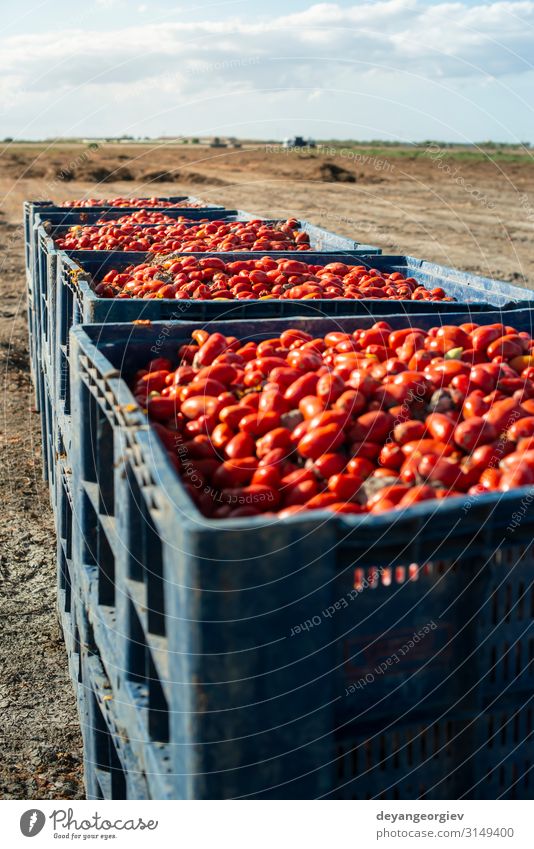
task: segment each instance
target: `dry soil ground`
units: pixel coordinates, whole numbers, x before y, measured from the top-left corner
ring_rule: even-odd
[[[371,156],[367,150],[342,147],[336,151],[271,152],[260,146],[237,149],[173,146],[155,149],[147,145],[105,145],[95,149],[66,145],[7,145],[0,152],[0,276],[0,354],[2,358],[1,497],[4,518],[0,530],[0,577],[1,581],[0,700],[1,724],[0,795],[6,798],[75,798],[83,796],[80,741],[74,701],[67,675],[65,657],[55,615],[55,544],[52,518],[41,474],[39,419],[34,409],[28,362],[21,212],[22,200],[127,194],[198,194],[207,200],[276,217],[296,215],[362,242],[380,245],[386,253],[408,253],[534,288],[534,161],[528,155],[490,160],[459,155],[455,158],[417,157],[399,151],[380,151]]]

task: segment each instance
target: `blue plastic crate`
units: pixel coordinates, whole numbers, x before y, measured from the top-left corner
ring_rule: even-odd
[[[348,238],[343,237],[311,224],[307,221],[299,220],[299,229],[309,234],[312,249],[316,251],[348,251],[359,249],[366,253],[380,252],[377,247],[362,245]],[[65,232],[65,228],[44,226],[43,218],[38,215],[34,226],[32,251],[33,259],[34,274],[43,274],[46,270],[46,255],[60,250],[54,244],[55,239]],[[215,219],[242,221],[250,220],[253,216],[249,213],[235,215],[227,214],[226,210],[222,210],[214,215]],[[262,218],[267,223],[272,223],[280,219]],[[42,288],[46,289],[46,279],[40,283]],[[93,251],[81,251],[81,253],[102,253]],[[120,254],[122,251],[116,251],[107,253]],[[195,223],[192,217],[191,225]],[[153,225],[140,225],[148,227]]]
[[[84,780],[87,799],[150,799],[146,781],[138,771],[137,763],[131,751],[126,730],[117,718],[115,701],[96,648],[87,642],[87,629],[81,627],[87,616],[76,586],[69,573],[69,564],[62,554],[62,569],[58,594],[60,621],[65,641],[69,672],[76,697],[78,714],[82,733],[84,764]]]
[[[123,215],[139,211],[143,206],[127,207],[116,207],[104,205],[98,207],[70,208],[60,206],[49,200],[25,201],[23,205],[23,216],[25,247],[25,261],[27,274],[31,272],[32,262],[33,232],[37,215],[52,215],[57,214],[61,215],[85,211],[89,214],[98,217],[109,213],[114,217],[113,213],[119,211]],[[176,196],[161,198],[162,201],[182,202],[187,200],[193,203],[203,203],[200,199],[190,196]],[[168,207],[148,207],[148,209],[156,211],[165,211]],[[214,205],[200,208],[213,210],[224,208]],[[195,209],[195,207],[180,207],[185,213],[189,209]]]
[[[40,336],[43,320],[42,311],[46,309],[47,286],[48,276],[46,253],[52,251],[53,245],[47,241],[45,236],[41,234],[41,251],[45,253],[39,258],[39,225],[48,220],[68,224],[78,223],[79,218],[86,217],[86,221],[95,221],[104,215],[113,218],[139,211],[142,206],[120,208],[107,206],[73,209],[59,206],[48,200],[26,201],[23,205],[23,215],[25,250],[25,261],[27,285],[33,311],[32,321],[28,323],[30,335],[30,352],[32,364],[41,362],[42,353],[40,343]],[[152,211],[166,211],[172,217],[182,216],[194,219],[200,217],[220,217],[224,210],[222,206],[210,205],[205,207],[181,207],[177,209],[169,209],[165,207],[148,207]],[[180,196],[160,199],[181,202],[188,200],[193,203],[203,202],[194,197]],[[40,398],[39,386],[34,382],[36,394],[36,405],[39,410]],[[39,370],[33,368],[32,375],[36,381],[39,376]],[[55,259],[51,262],[55,269]]]
[[[87,799],[150,798],[146,785],[136,773],[135,762],[128,745],[126,734],[114,719],[114,705],[111,700],[111,691],[87,623],[87,616],[72,567],[72,545],[75,517],[70,484],[70,472],[65,466],[58,468],[56,529],[57,533],[57,607],[59,622],[64,640],[69,673],[75,693],[84,746],[84,768]]]
[[[200,301],[178,301],[170,299],[108,299],[98,297],[93,290],[94,281],[99,280],[112,268],[122,269],[131,264],[139,264],[147,260],[150,254],[133,252],[60,252],[56,281],[50,285],[50,303],[56,295],[55,303],[48,312],[50,328],[48,332],[50,357],[59,381],[57,399],[64,399],[68,391],[68,334],[72,326],[81,323],[128,322],[138,319],[160,320],[180,318],[205,322],[225,315],[233,318],[284,316],[303,314],[346,314],[351,307],[347,301],[321,301],[319,307],[303,301],[265,301],[228,303]],[[374,263],[376,254],[369,260],[364,259],[373,249],[369,246],[360,246],[353,250],[342,253],[318,252],[304,252],[303,261],[325,265],[333,261],[354,261],[358,263]],[[228,262],[240,259],[258,258],[258,252],[221,253],[209,253]],[[277,252],[270,255],[282,258],[295,258],[295,252]],[[380,302],[372,302],[372,310],[376,304],[379,313],[384,305]],[[391,312],[391,302],[384,312]],[[192,256],[203,257],[207,255],[196,253]],[[364,313],[369,312],[369,303]]]
[[[48,294],[42,302],[43,322],[46,322],[46,332],[42,334],[46,359],[50,364],[51,377],[50,382],[54,395],[54,408],[67,418],[70,414],[68,333],[72,326],[81,323],[130,321],[142,318],[153,320],[181,317],[185,320],[206,321],[224,315],[232,317],[268,317],[273,315],[318,314],[344,314],[353,309],[387,314],[392,310],[391,302],[321,301],[318,306],[312,306],[311,302],[275,301],[239,302],[232,303],[179,301],[167,299],[107,299],[96,296],[91,287],[91,279],[84,270],[91,270],[97,279],[113,266],[122,268],[131,263],[137,264],[146,260],[148,253],[74,252],[70,254],[54,251],[47,255]],[[336,260],[351,260],[374,264],[374,256],[370,259],[363,258],[363,252],[372,251],[371,247],[361,246],[356,250],[343,253],[327,253],[305,252],[307,261],[323,264]],[[239,258],[258,258],[258,252],[210,253],[229,261]],[[278,252],[272,256],[295,258],[295,252]],[[349,305],[364,302],[364,308]],[[203,258],[207,254],[192,254]],[[52,272],[55,263],[56,277]]]
[[[32,277],[32,283],[28,290],[27,302],[28,306],[28,325],[30,360],[34,364],[36,405],[43,418],[43,408],[44,400],[43,396],[42,375],[46,358],[51,361],[54,350],[54,342],[49,338],[50,325],[54,320],[54,316],[49,316],[49,305],[53,313],[55,309],[55,287],[57,279],[57,252],[53,251],[41,255],[39,264]],[[52,292],[48,291],[48,281],[51,281]]]
[[[30,367],[30,374],[34,395],[34,407],[38,412],[40,409],[40,378],[41,366],[37,356],[36,345],[36,341],[38,334],[36,327],[36,319],[33,301],[33,295],[29,286],[27,286],[26,299],[26,310],[28,333],[28,344]]]
[[[42,201],[25,201],[23,204],[23,221],[25,249],[25,265],[27,278],[31,279],[32,273],[32,239],[35,215],[42,210],[53,207],[53,202],[44,200]]]
[[[104,215],[113,219],[140,209],[124,211],[120,208],[110,208],[107,212],[53,211],[37,211],[33,217],[33,224],[30,234],[30,250],[29,267],[34,277],[46,270],[46,254],[56,250],[54,244],[54,239],[65,232],[69,227],[80,224],[89,224],[94,223]],[[245,211],[232,209],[228,210],[222,207],[196,208],[188,208],[169,209],[169,216],[175,218],[186,218],[193,222],[206,218],[210,220],[218,220],[237,217],[241,220],[251,219],[255,217]],[[140,227],[150,227],[155,225],[141,224]],[[41,286],[45,285],[45,281],[41,281]]]
[[[77,225],[92,225],[104,218],[107,224],[126,215],[130,215],[133,211],[123,212],[122,208],[110,208],[105,213],[97,212],[90,209],[85,210],[79,209],[39,213],[34,217],[35,227],[46,222],[52,227],[69,227]],[[229,216],[236,216],[253,219],[263,217],[243,210],[233,209],[217,206],[196,208],[191,207],[169,208],[165,211],[160,209],[154,211],[161,212],[174,219],[185,218],[193,221],[202,219],[217,220]],[[152,208],[146,208],[145,211],[152,212]],[[141,226],[156,226],[153,224],[145,224]],[[138,208],[135,212],[143,211]]]
[[[534,775],[533,764],[534,742],[534,695],[531,690],[522,703],[503,704],[497,700],[472,726],[475,765],[472,770],[473,779],[465,795],[466,799],[534,799]]]
[[[173,318],[187,320],[194,309],[194,320],[206,321],[216,319],[288,317],[292,315],[336,315],[361,314],[389,315],[396,311],[412,314],[434,310],[439,312],[478,311],[497,309],[513,309],[534,304],[534,290],[517,287],[505,282],[484,277],[407,255],[383,255],[380,249],[356,243],[356,247],[335,252],[327,251],[291,252],[268,253],[254,252],[210,252],[209,256],[217,256],[227,262],[243,259],[257,259],[265,255],[325,265],[331,262],[345,262],[364,265],[386,273],[397,271],[414,278],[429,289],[441,287],[455,302],[395,301],[368,299],[352,301],[344,299],[304,301],[258,301],[240,302],[194,301],[182,302],[171,299],[154,299],[154,303],[141,299],[106,299],[97,297],[91,288],[112,269],[123,270],[127,267],[145,262],[152,254],[132,252],[73,251],[62,252],[58,271],[59,285],[67,287],[74,277],[75,285],[69,288],[79,303],[75,308],[85,323],[110,321],[108,316],[118,309],[116,321],[132,320],[139,317],[133,305],[144,306],[142,318],[161,320],[169,317],[167,303],[174,306]],[[207,254],[192,254],[201,257]]]
[[[534,292],[452,269],[409,256],[361,255],[367,247],[361,246],[356,250],[336,254],[308,252],[298,259],[324,265],[333,261],[352,262],[388,272],[400,271],[430,288],[442,286],[449,295],[456,298],[456,302],[429,303],[424,301],[350,300],[339,299],[323,301],[272,300],[262,301],[179,301],[171,299],[100,299],[93,291],[94,282],[100,280],[112,267],[121,270],[130,265],[146,261],[148,255],[142,253],[78,252],[62,253],[57,266],[56,297],[55,307],[49,310],[49,356],[55,376],[55,404],[64,404],[66,416],[70,413],[69,386],[69,355],[68,336],[71,326],[81,323],[129,322],[140,319],[155,321],[172,319],[205,323],[216,320],[261,319],[274,317],[371,315],[388,316],[394,311],[403,311],[408,315],[416,315],[435,308],[437,314],[462,311],[477,313],[497,307],[505,311],[534,302],[528,300]],[[211,254],[228,261],[244,258],[257,258],[257,252]],[[294,252],[281,252],[278,257],[294,258]]]
[[[407,722],[385,717],[366,725],[357,723],[335,729],[332,736],[332,765],[333,789],[323,794],[323,798],[346,799],[465,799],[533,798],[532,770],[534,714],[533,695],[527,695],[522,705],[507,699],[497,700],[484,712],[459,711],[452,715],[435,714]],[[146,725],[150,718],[149,697],[150,687],[140,687],[137,706],[133,709],[121,690],[114,690],[101,662],[88,615],[84,610],[81,641],[95,665],[98,683],[92,709],[90,742],[85,747],[85,769],[89,798],[177,798],[177,778],[169,767],[172,747],[165,743],[146,744]],[[110,760],[95,757],[95,736],[102,736],[106,744],[101,751],[114,753]],[[77,687],[78,656],[75,655],[73,684]]]
[[[58,257],[58,251],[55,247],[53,237],[56,232],[64,229],[51,226],[49,215],[37,210],[33,217],[33,226],[30,233],[29,254],[27,275],[29,282],[29,288],[35,305],[37,322],[40,327],[47,319],[46,312],[49,297],[48,288],[55,283]],[[246,218],[248,213],[235,210],[226,210],[222,208],[210,208],[205,210],[182,208],[173,212],[194,221],[201,217],[217,219],[233,218],[239,212],[241,218]],[[50,213],[50,216],[58,215],[60,219],[69,219],[69,215],[75,220],[71,221],[65,220],[65,224],[70,226],[80,215],[60,213]],[[102,213],[96,212],[92,214],[96,220]]]
[[[23,208],[24,241],[26,278],[26,289],[27,311],[29,346],[32,382],[34,387],[35,405],[37,409],[41,411],[42,393],[40,384],[41,378],[41,298],[39,292],[32,247],[33,225],[33,218],[39,209],[45,206],[48,202],[42,202],[25,202]]]
[[[58,478],[58,502],[62,505],[57,522],[57,610],[59,623],[65,646],[68,670],[75,696],[80,724],[83,730],[87,722],[86,714],[87,694],[82,678],[81,653],[82,648],[78,621],[80,606],[76,599],[76,586],[72,576],[71,542],[72,538],[72,502],[67,480]]]
[[[49,372],[44,363],[41,373],[41,405],[40,409],[41,431],[42,455],[42,468],[43,480],[49,484],[49,495],[52,508],[55,501],[55,476],[56,453],[54,449],[54,434],[56,431],[56,420],[54,416],[54,403]]]
[[[443,799],[532,799],[534,795],[533,757],[534,751],[533,728],[534,710],[533,705],[534,695],[528,695],[522,704],[504,699],[496,702],[483,712],[461,712],[453,716],[434,716],[422,721],[400,724],[379,723],[371,730],[358,729],[352,739],[346,734],[340,734],[337,744],[336,770],[339,786],[327,798],[344,799]]]
[[[75,690],[77,690],[80,682],[80,635],[77,622],[75,601],[73,597],[73,587],[71,575],[71,562],[65,546],[58,542],[57,561],[57,606],[59,622],[66,649],[69,674]],[[83,693],[76,693],[78,699],[83,698]]]
[[[58,252],[48,234],[47,216],[41,216],[40,207],[34,211],[33,235],[30,241],[28,258],[29,268],[27,272],[28,286],[28,319],[30,356],[32,364],[40,364],[45,353],[51,361],[56,357],[53,340],[48,345],[48,334],[50,322],[55,322],[55,287],[57,278]],[[206,212],[206,217],[219,218],[236,214],[236,210],[225,210],[221,208],[195,209],[182,208],[170,211],[195,220],[202,213]],[[32,368],[32,375],[35,379],[35,392],[37,409],[41,409],[40,390],[38,383],[39,369]],[[67,214],[64,212],[50,213],[51,217],[57,214],[60,218],[77,217],[73,212]],[[91,212],[95,219],[103,213]],[[243,212],[243,217],[248,214]],[[49,316],[49,304],[51,313]]]
[[[43,304],[42,298],[32,278],[31,282],[27,278],[26,291],[26,309],[28,333],[28,347],[30,363],[30,372],[34,393],[34,404],[37,411],[42,411],[42,399],[43,389],[42,384],[43,376],[42,353],[43,349],[42,338]],[[57,273],[54,265],[54,273]]]
[[[36,247],[34,253],[34,281],[36,312],[36,321],[41,330],[35,342],[36,356],[39,361],[43,355],[43,348],[53,365],[58,351],[54,325],[56,314],[62,323],[62,314],[60,310],[69,313],[69,305],[56,304],[56,285],[60,285],[64,277],[59,267],[63,259],[70,255],[56,249],[52,239],[42,225],[35,229]],[[337,250],[354,254],[367,254],[378,253],[380,249],[365,245],[359,245],[351,240],[330,233],[307,222],[300,222],[302,229],[309,233],[314,247],[332,251],[332,258]],[[96,259],[101,265],[106,261],[114,261],[117,256],[120,263],[124,257],[129,257],[131,262],[142,262],[148,257],[146,253],[79,251],[71,253],[75,257],[81,256],[84,263],[86,256]],[[167,310],[154,313],[155,317],[166,318],[173,314],[175,307],[169,311],[168,305],[176,302],[167,302]],[[286,256],[286,252],[267,252],[274,256]],[[70,298],[70,293],[60,291],[58,297]],[[237,254],[224,253],[224,257],[228,260]],[[249,252],[240,252],[238,256],[250,256]],[[133,307],[129,306],[126,311],[130,314]],[[311,258],[312,251],[304,253]],[[144,301],[140,308],[145,311]],[[257,257],[259,253],[255,252],[252,256]],[[134,307],[134,314],[139,311]],[[61,277],[58,284],[58,273]],[[296,252],[290,252],[293,257]]]
[[[97,278],[112,267],[121,267],[146,260],[147,254],[100,252],[76,252],[75,254],[55,253],[48,256],[48,274],[57,260],[57,276],[50,279],[47,298],[43,300],[43,320],[46,324],[46,332],[41,335],[46,350],[42,354],[47,364],[55,421],[64,423],[62,427],[57,426],[55,436],[51,437],[59,452],[67,451],[70,443],[70,376],[69,331],[72,326],[81,323],[131,321],[141,318],[153,320],[180,317],[185,320],[207,322],[222,315],[234,318],[302,315],[346,315],[349,310],[371,312],[377,315],[388,314],[392,308],[391,302],[321,301],[318,306],[311,302],[279,301],[236,302],[230,305],[216,302],[179,302],[167,299],[148,300],[138,299],[127,300],[98,298],[91,289],[91,282],[79,269],[91,269]],[[339,260],[349,260],[374,265],[377,255],[363,257],[360,251],[372,249],[363,246],[357,250],[341,254],[306,252],[309,261],[321,264]],[[229,261],[239,258],[258,258],[255,252],[213,254]],[[294,252],[281,252],[276,256],[293,258]],[[91,253],[91,258],[86,258],[85,253]]]
[[[113,218],[140,211],[144,207],[115,207],[105,206],[75,209],[58,206],[51,201],[26,201],[23,205],[23,220],[24,230],[26,275],[31,287],[37,261],[36,256],[37,245],[36,240],[36,226],[46,220],[62,222],[66,224],[76,224],[81,216],[87,216],[86,221],[95,221],[104,215]],[[150,211],[163,212],[167,209],[171,218],[180,215],[194,218],[204,211],[209,218],[225,208],[221,206],[210,205],[205,207],[182,207],[173,210],[166,207],[148,207]],[[178,202],[188,200],[193,203],[200,202],[198,198],[183,196],[160,199]]]
[[[523,712],[534,687],[532,656],[534,613],[530,603],[534,573],[532,538],[533,509],[526,490],[422,504],[399,513],[360,517],[316,512],[279,521],[267,517],[213,522],[201,516],[187,496],[162,447],[122,379],[146,362],[156,338],[161,356],[175,356],[177,346],[189,337],[190,324],[179,323],[149,327],[117,325],[89,326],[73,329],[73,494],[78,528],[73,546],[73,569],[87,612],[87,620],[113,693],[120,694],[120,721],[129,731],[138,771],[145,773],[153,798],[223,798],[247,796],[285,798],[346,797],[345,771],[340,776],[339,752],[370,751],[377,770],[358,767],[350,794],[412,798],[410,757],[418,769],[418,783],[425,798],[459,798],[477,784],[476,798],[486,798],[485,774],[515,760],[517,747],[511,739],[492,752],[485,741],[483,759],[477,750],[483,733],[456,735],[496,710],[520,713],[522,730],[528,726]],[[454,784],[435,787],[438,776],[427,748],[410,749],[396,775],[385,766],[397,736],[423,725],[446,739],[448,722],[456,729],[446,749],[456,776]],[[216,322],[211,328],[243,339],[275,337],[287,326],[300,326],[319,336],[333,328],[369,327],[374,318]],[[376,671],[421,631],[425,635],[388,675]],[[506,317],[513,325],[530,330],[531,313],[523,309]],[[518,775],[516,797],[530,799],[528,777]],[[532,735],[521,732],[524,757],[531,757]],[[525,517],[518,527],[511,527],[512,514],[521,509]],[[444,315],[446,323],[462,323],[469,315]],[[437,322],[436,314],[416,319],[425,328]],[[406,316],[389,318],[394,327],[406,326]],[[500,314],[478,316],[480,323],[493,323]],[[509,782],[502,793],[514,792]]]
[[[41,200],[37,201],[25,201],[23,204],[23,215],[26,239],[27,241],[34,223],[35,215],[40,213],[57,212],[82,211],[86,210],[100,214],[120,209],[125,214],[138,211],[143,208],[153,209],[156,211],[164,211],[169,207],[145,207],[141,206],[117,207],[104,204],[100,206],[84,207],[65,207],[58,204],[51,200]],[[202,200],[192,196],[173,196],[159,198],[164,202],[180,202],[189,201],[193,203],[205,203]],[[205,208],[215,208],[215,205],[209,205]]]
[[[45,364],[42,383],[43,391],[43,403],[41,415],[42,456],[43,480],[48,481],[50,503],[57,522],[58,520],[59,503],[58,482],[58,470],[62,468],[62,474],[66,470],[71,473],[69,461],[71,450],[72,439],[70,415],[65,415],[65,402],[58,403],[53,393],[50,367]]]
[[[81,652],[81,664],[85,697],[84,713],[81,717],[84,746],[84,768],[87,799],[151,799],[147,781],[133,753],[128,730],[121,722],[120,715],[121,711],[120,694],[113,693],[97,652],[83,645]]]

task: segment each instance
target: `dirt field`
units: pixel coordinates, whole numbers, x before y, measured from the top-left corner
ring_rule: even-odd
[[[277,217],[299,216],[332,230],[381,247],[387,253],[408,253],[534,288],[534,162],[527,154],[493,159],[460,155],[440,158],[437,151],[425,157],[395,150],[371,154],[368,150],[346,147],[316,152],[267,152],[265,147],[230,149],[184,146],[153,149],[147,145],[106,145],[93,149],[65,144],[47,148],[42,145],[8,145],[0,152],[0,276],[0,354],[2,358],[2,473],[0,483],[4,520],[0,532],[0,579],[3,631],[0,643],[0,712],[2,719],[0,794],[3,798],[83,798],[80,735],[55,613],[55,540],[47,493],[41,479],[39,415],[34,411],[27,350],[21,206],[23,200],[125,194],[196,194],[209,201]]]

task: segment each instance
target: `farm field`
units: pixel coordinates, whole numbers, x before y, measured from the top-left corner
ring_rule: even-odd
[[[327,229],[382,248],[385,253],[404,252],[534,289],[534,163],[527,154],[443,152],[433,148],[424,156],[409,149],[346,146],[337,143],[316,151],[294,152],[257,145],[223,149],[185,145],[154,147],[148,144],[106,144],[90,150],[86,145],[6,145],[0,157],[0,210],[1,260],[0,348],[2,360],[2,475],[0,483],[5,520],[0,531],[3,614],[8,638],[1,647],[2,676],[0,710],[9,712],[9,724],[3,723],[3,758],[0,767],[0,791],[5,798],[82,798],[81,746],[74,699],[68,680],[64,653],[55,613],[55,542],[47,492],[41,478],[39,419],[34,409],[28,362],[21,206],[24,199],[67,199],[81,196],[193,194],[215,204],[242,208],[273,217],[301,217]]]

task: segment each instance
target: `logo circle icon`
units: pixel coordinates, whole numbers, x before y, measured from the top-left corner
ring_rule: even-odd
[[[38,809],[30,809],[22,814],[20,821],[20,829],[23,835],[27,837],[33,837],[40,833],[44,826],[46,821],[45,813]]]

